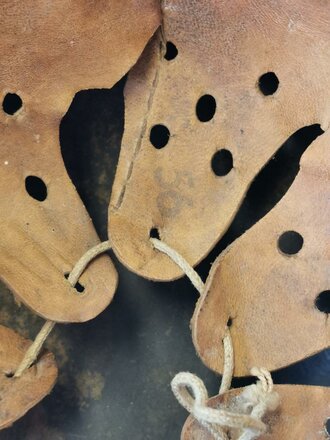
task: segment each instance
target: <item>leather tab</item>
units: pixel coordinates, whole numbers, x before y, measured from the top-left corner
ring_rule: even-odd
[[[12,377],[23,357],[31,342],[23,338],[12,330],[0,325],[0,392],[1,400],[0,423],[0,429],[6,428],[10,426],[30,409],[41,401],[44,397],[50,393],[55,383],[57,376],[57,368],[53,354],[45,352],[40,356],[37,362],[26,371],[21,377],[17,378]]]
[[[76,322],[85,321],[98,315],[111,301],[117,284],[117,274],[109,258],[104,255],[89,265],[79,282],[85,287],[82,296],[68,284],[65,276],[84,253],[99,242],[90,218],[65,170],[59,144],[59,125],[77,90],[93,88],[109,88],[123,76],[135,62],[160,21],[159,7],[157,0],[95,2],[60,0],[27,0],[22,3],[5,0],[1,2],[0,83],[0,97],[2,104],[0,115],[1,144],[0,149],[0,226],[1,230],[0,257],[0,277],[12,290],[22,302],[44,318],[60,322]]]
[[[198,302],[192,321],[192,330],[195,347],[203,362],[210,368],[218,372],[222,372],[223,356],[221,342],[229,319],[232,323],[230,328],[235,354],[235,376],[248,375],[252,365],[261,365],[270,371],[289,365],[329,347],[330,329],[328,317],[330,310],[329,231],[330,206],[329,201],[330,151],[330,132],[327,132],[314,141],[302,158],[298,175],[287,193],[273,209],[218,257],[213,266],[206,284],[205,292]]]
[[[324,130],[328,127],[330,118],[329,102],[330,48],[329,8],[326,2],[291,1],[285,0],[270,3],[265,0],[249,1],[167,0],[162,2],[163,14],[163,30],[154,37],[129,75],[125,91],[125,129],[109,212],[109,230],[117,256],[128,268],[145,277],[156,280],[172,280],[182,275],[181,270],[165,255],[154,250],[149,239],[150,231],[155,234],[180,253],[193,266],[202,260],[228,228],[255,176],[286,140],[300,128],[319,123]]]

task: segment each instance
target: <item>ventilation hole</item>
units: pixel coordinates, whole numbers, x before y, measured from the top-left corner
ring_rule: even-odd
[[[330,418],[328,418],[325,422],[324,426],[325,432],[327,436],[330,436]]]
[[[13,93],[9,93],[7,94],[6,94],[3,100],[3,108],[4,112],[10,115],[14,115],[22,106],[22,99],[17,94]]]
[[[36,176],[27,176],[25,180],[25,187],[27,192],[30,196],[36,200],[40,201],[44,201],[47,197],[47,188],[45,184],[42,179]]]
[[[176,46],[172,42],[168,41],[166,44],[166,52],[164,56],[165,59],[169,61],[175,59],[178,54],[178,50]]]
[[[288,255],[292,255],[298,253],[301,249],[303,245],[303,238],[298,232],[292,231],[286,231],[279,237],[278,242],[278,246],[280,250],[284,253]]]
[[[319,311],[328,314],[330,313],[330,290],[327,290],[322,292],[316,297],[315,301],[315,305]],[[330,422],[328,422],[328,426],[330,427]]]
[[[196,114],[198,118],[201,122],[207,122],[211,120],[213,118],[216,111],[216,101],[214,97],[210,95],[206,94],[199,98],[199,99],[196,106]]]
[[[232,155],[230,151],[226,149],[222,149],[218,151],[214,154],[214,155],[211,162],[211,166],[213,171],[216,176],[224,176],[228,174],[231,170],[233,167],[233,159]]]
[[[150,131],[150,141],[155,148],[160,149],[166,146],[168,142],[170,137],[170,133],[167,127],[161,124],[156,124],[158,125],[153,126]]]
[[[229,327],[231,327],[233,323],[233,320],[230,316],[227,322],[227,327],[231,328]]]
[[[83,293],[85,289],[85,287],[83,285],[78,282],[77,282],[74,287],[78,293]],[[69,273],[65,273],[64,275],[67,280],[69,276]]]
[[[152,228],[150,231],[150,235],[149,233],[150,238],[153,238],[160,239],[160,236],[158,228]]]
[[[258,85],[260,90],[265,96],[272,95],[277,91],[279,85],[279,81],[275,73],[273,72],[269,72],[264,74],[259,78]]]
[[[5,372],[5,376],[8,378],[13,378],[15,373],[12,371],[8,372]]]

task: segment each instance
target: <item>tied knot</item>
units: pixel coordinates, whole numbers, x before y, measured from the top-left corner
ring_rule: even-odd
[[[242,401],[247,403],[246,404],[242,403],[242,407],[243,409],[246,405],[252,409],[251,416],[260,419],[264,416],[267,411],[275,411],[278,406],[279,402],[279,395],[273,389],[273,381],[270,374],[266,369],[262,368],[257,368],[255,367],[251,369],[251,374],[255,376],[259,379],[257,383],[246,387],[241,394]]]
[[[172,390],[179,403],[203,426],[211,433],[216,440],[228,440],[229,438],[241,440],[249,440],[256,439],[258,436],[266,431],[266,426],[261,419],[264,415],[266,411],[276,409],[278,402],[278,395],[273,390],[273,383],[269,372],[261,368],[259,369],[254,369],[250,372],[258,377],[259,381],[255,384],[246,387],[240,395],[233,399],[233,403],[226,407],[221,405],[216,408],[208,407],[208,393],[202,380],[196,376],[188,372],[181,372],[176,375],[171,383]],[[230,438],[228,436],[229,430],[232,430]],[[232,436],[235,432],[235,437]]]

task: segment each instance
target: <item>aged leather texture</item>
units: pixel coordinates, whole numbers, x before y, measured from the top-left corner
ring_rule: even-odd
[[[296,362],[328,347],[330,342],[330,331],[328,315],[330,306],[329,233],[330,204],[329,197],[330,155],[330,132],[328,131],[312,143],[301,159],[299,173],[287,193],[270,212],[221,254],[213,265],[203,294],[197,304],[192,321],[192,335],[197,352],[206,365],[217,372],[222,372],[223,356],[221,342],[229,319],[235,357],[235,375],[248,375],[251,368],[255,365],[274,370]],[[288,232],[299,234],[296,248],[283,248],[281,237]]]
[[[162,2],[163,28],[152,40],[129,75],[125,91],[125,129],[117,172],[109,209],[109,230],[116,255],[128,268],[145,277],[156,280],[172,280],[182,275],[181,270],[165,255],[153,249],[149,239],[150,230],[157,227],[160,238],[180,253],[191,265],[195,265],[203,259],[228,228],[256,174],[290,136],[302,127],[319,123],[324,130],[328,129],[330,112],[329,107],[330,48],[329,3],[323,0],[310,1],[226,0],[166,0]],[[177,52],[166,53],[168,41],[175,45]]]
[[[46,395],[50,393],[55,383],[57,376],[57,366],[53,354],[46,351],[43,352],[35,364],[28,369],[21,377],[17,378],[11,377],[17,368],[31,342],[25,339],[10,329],[0,325],[0,396],[1,400],[0,423],[0,430],[8,427],[25,414],[30,409],[42,400]]]
[[[77,322],[89,320],[101,312],[111,302],[117,283],[117,274],[109,258],[104,255],[91,263],[79,281],[86,288],[80,296],[69,284],[64,275],[71,271],[78,259],[99,241],[91,221],[67,173],[61,156],[59,140],[59,125],[76,92],[82,89],[109,88],[123,76],[135,62],[160,22],[159,4],[157,0],[98,1],[80,0],[28,0],[22,1],[2,0],[0,15],[0,90],[3,106],[0,112],[0,184],[1,188],[0,209],[0,277],[23,303],[45,318],[60,322]],[[7,108],[9,93],[23,102],[15,113]],[[41,199],[31,196],[26,187],[30,182],[33,187],[28,190]]]
[[[327,388],[319,387],[295,385],[275,385],[274,390],[280,395],[280,404],[278,409],[274,413],[269,412],[262,420],[267,424],[268,428],[266,433],[257,438],[260,440],[279,440],[284,439],[291,440],[304,439],[323,440],[327,438],[325,424],[329,416],[330,400],[330,394]],[[212,440],[213,438],[193,417],[189,416],[182,430],[181,440]],[[221,404],[227,405],[234,396],[240,393],[243,389],[235,389],[224,395],[214,397],[209,400],[209,405],[213,407],[217,407]]]

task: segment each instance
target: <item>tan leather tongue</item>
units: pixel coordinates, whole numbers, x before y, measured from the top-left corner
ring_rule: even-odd
[[[2,108],[0,112],[0,226],[1,230],[0,253],[0,276],[21,300],[37,313],[45,318],[60,322],[89,320],[100,313],[111,301],[117,282],[117,274],[109,258],[104,256],[91,263],[79,281],[86,288],[80,297],[64,277],[84,253],[99,241],[89,217],[66,172],[60,151],[59,138],[59,124],[75,93],[81,89],[96,88],[109,88],[122,77],[135,62],[148,40],[159,24],[160,18],[158,1],[99,1],[95,2],[63,0],[27,0],[21,3],[5,0],[1,2],[0,81],[0,92],[2,100]]]
[[[53,354],[45,352],[41,355],[36,363],[32,366],[19,378],[11,377],[18,366],[31,342],[25,339],[13,331],[5,327],[0,325],[0,399],[1,403],[0,420],[0,429],[8,427],[44,398],[50,392],[54,385],[57,377],[57,368]]]
[[[198,302],[192,321],[193,340],[199,356],[208,367],[218,372],[222,372],[223,358],[221,342],[229,318],[231,322],[230,330],[235,354],[235,375],[248,375],[252,365],[260,365],[270,370],[277,369],[305,358],[328,347],[330,342],[330,329],[328,315],[330,311],[329,232],[330,205],[329,200],[330,151],[330,131],[314,141],[302,158],[298,175],[287,193],[271,211],[220,255],[214,264],[206,284],[205,293]]]
[[[157,227],[161,239],[174,248],[194,266],[205,256],[227,229],[255,175],[289,137],[302,127],[319,123],[325,130],[329,123],[330,79],[330,36],[328,3],[323,1],[309,2],[305,0],[270,2],[266,0],[249,1],[165,0],[163,4],[163,31],[155,36],[130,74],[126,86],[125,132],[109,212],[109,229],[116,254],[130,269],[147,278],[162,280],[173,279],[183,274],[167,256],[154,250],[149,241],[150,230]],[[171,42],[166,51],[165,41]]]
[[[278,409],[273,413],[269,413],[262,419],[268,426],[267,432],[259,437],[258,440],[282,440],[280,439],[292,440],[303,439],[324,440],[328,438],[326,428],[327,421],[330,416],[330,394],[327,388],[307,386],[291,385],[275,385],[274,390],[280,395],[280,404]],[[189,416],[183,428],[181,436],[181,440],[213,440],[213,437],[191,416]],[[214,397],[209,400],[209,405],[213,407],[218,407],[222,404],[227,405],[235,395],[241,393],[242,389],[234,389],[224,395]]]

